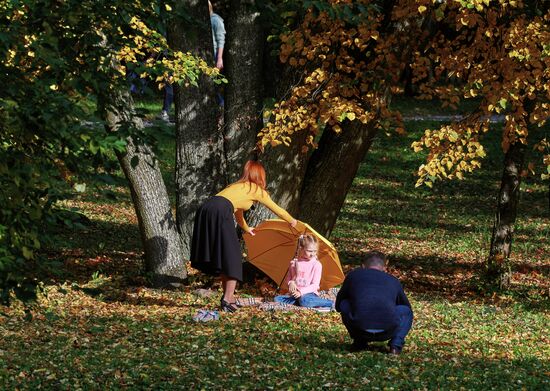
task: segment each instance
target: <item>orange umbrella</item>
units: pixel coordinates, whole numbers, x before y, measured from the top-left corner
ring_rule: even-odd
[[[344,275],[336,249],[329,241],[307,224],[299,221],[294,229],[285,220],[273,219],[264,221],[256,227],[254,236],[247,233],[243,235],[246,243],[248,260],[282,287],[290,262],[296,255],[298,238],[302,234],[310,233],[317,237],[319,245],[317,256],[323,267],[320,285],[321,290],[329,289],[343,282]]]

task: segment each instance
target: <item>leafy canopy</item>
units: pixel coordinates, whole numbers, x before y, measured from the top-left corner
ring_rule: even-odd
[[[39,255],[44,243],[54,239],[46,228],[61,223],[72,224],[72,219],[60,214],[55,202],[69,195],[72,173],[86,173],[90,167],[98,174],[109,170],[110,153],[114,150],[124,152],[128,134],[145,137],[130,126],[121,127],[117,133],[109,133],[102,130],[95,103],[97,96],[115,88],[127,88],[127,72],[153,76],[159,82],[171,74],[176,82],[196,85],[199,74],[204,73],[216,78],[218,71],[208,67],[203,59],[170,50],[162,33],[172,7],[163,1],[89,1],[85,0],[53,1],[0,1],[0,82],[3,86],[0,98],[0,119],[3,129],[0,141],[0,203],[3,207],[0,211],[0,290],[4,302],[8,302],[12,289],[22,299],[32,298],[37,280],[30,275],[46,261]],[[82,122],[92,119],[91,125]]]
[[[437,180],[458,178],[480,166],[485,153],[481,138],[489,129],[490,116],[496,114],[505,115],[505,130],[502,136],[502,147],[505,152],[511,144],[517,142],[528,144],[541,153],[547,172],[541,175],[548,179],[550,172],[549,138],[542,130],[550,113],[550,33],[548,27],[550,11],[542,9],[542,3],[505,0],[467,0],[455,1],[421,0],[378,1],[372,0],[329,0],[304,2],[303,7],[287,12],[287,23],[280,35],[280,61],[303,70],[300,83],[294,87],[288,97],[275,106],[270,122],[259,134],[261,146],[288,144],[296,131],[308,131],[307,145],[315,147],[316,135],[325,128],[340,132],[344,121],[372,122],[378,128],[404,133],[399,113],[389,111],[389,96],[402,90],[402,73],[407,65],[413,70],[413,83],[417,85],[422,99],[439,99],[445,107],[455,107],[464,99],[476,99],[475,109],[461,121],[428,131],[412,145],[415,151],[427,150],[427,162],[419,167],[417,185],[431,185]]]

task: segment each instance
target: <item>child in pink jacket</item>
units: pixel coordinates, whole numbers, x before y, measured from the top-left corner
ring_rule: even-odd
[[[318,243],[316,237],[310,234],[300,235],[298,241],[297,256],[290,261],[289,269],[286,279],[289,290],[289,294],[276,296],[274,300],[281,303],[292,304],[310,308],[317,307],[333,307],[334,304],[332,300],[321,298],[318,294],[322,272],[322,263],[317,259]]]

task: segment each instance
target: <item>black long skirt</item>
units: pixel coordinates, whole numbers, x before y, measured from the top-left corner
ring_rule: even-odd
[[[214,196],[201,205],[195,216],[191,247],[191,266],[205,273],[214,275],[223,274],[233,279],[242,280],[242,257],[240,245],[234,222],[233,206],[229,200],[220,196]]]

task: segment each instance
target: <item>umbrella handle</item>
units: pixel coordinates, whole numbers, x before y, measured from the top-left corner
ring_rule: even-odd
[[[280,291],[280,288],[285,279],[289,272],[289,267],[286,272],[282,279],[278,285],[278,286],[277,290]]]

